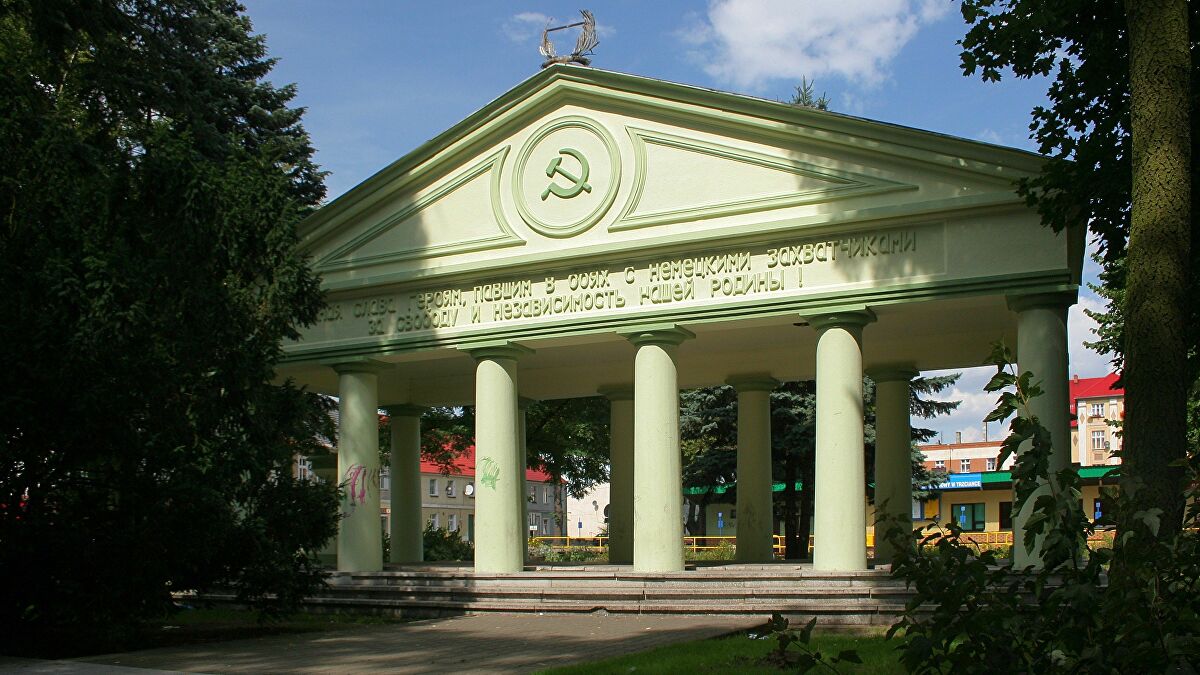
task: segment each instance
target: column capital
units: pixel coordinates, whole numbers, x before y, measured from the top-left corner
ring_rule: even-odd
[[[403,417],[420,417],[429,408],[425,406],[421,406],[409,403],[401,403],[399,404],[383,405],[382,407],[386,410],[390,416]]]
[[[620,331],[617,333],[627,339],[636,346],[649,345],[663,345],[676,346],[688,339],[694,338],[695,334],[690,331],[675,324],[665,323],[661,324],[651,324]]]
[[[628,400],[633,400],[634,396],[634,389],[632,384],[614,384],[600,386],[597,390],[598,394],[607,398],[611,401]]]
[[[742,392],[765,391],[770,392],[780,385],[780,381],[771,377],[767,374],[747,374],[728,377],[726,384],[733,387],[738,393]]]
[[[876,316],[874,312],[864,305],[853,305],[849,306],[837,307],[809,313],[802,313],[801,316],[815,329],[819,331],[831,327],[861,328],[867,324],[876,321]]]
[[[354,373],[366,373],[377,374],[392,369],[391,365],[374,359],[362,358],[358,358],[325,363],[339,374]]]
[[[891,364],[867,368],[865,372],[874,382],[901,381],[908,381],[918,376],[919,372],[915,367],[910,364]]]
[[[1008,308],[1017,313],[1030,309],[1058,309],[1065,310],[1078,301],[1078,289],[1064,291],[1010,295],[1006,297]]]
[[[516,360],[525,355],[533,354],[534,350],[514,342],[506,341],[495,341],[470,345],[460,346],[459,349],[466,352],[477,361],[488,359],[509,359]]]

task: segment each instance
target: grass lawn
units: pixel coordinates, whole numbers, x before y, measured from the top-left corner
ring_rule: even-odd
[[[750,639],[745,632],[731,636],[672,645],[636,654],[585,664],[542,671],[554,675],[616,674],[641,673],[694,675],[707,672],[726,674],[760,674],[777,670],[763,659],[777,644],[774,639]],[[881,632],[868,634],[826,633],[813,635],[811,647],[825,655],[835,655],[843,650],[856,649],[863,664],[846,663],[838,666],[840,673],[906,673],[900,664],[897,651],[898,641],[886,641]],[[829,672],[819,669],[812,672]]]

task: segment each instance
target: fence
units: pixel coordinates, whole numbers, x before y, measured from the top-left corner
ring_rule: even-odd
[[[545,545],[555,549],[581,549],[596,552],[607,551],[609,537],[605,536],[585,537],[555,536],[540,536],[531,538],[531,543]],[[736,536],[685,536],[682,541],[685,548],[692,553],[715,550],[724,544],[736,547]],[[1013,544],[1013,533],[1009,531],[989,531],[985,532],[963,532],[960,539],[974,544],[992,546]],[[1112,532],[1098,531],[1089,536],[1088,543],[1094,546],[1112,546]],[[785,556],[786,540],[784,535],[772,534],[774,555],[780,559]],[[875,545],[875,537],[873,532],[867,532],[865,538],[867,549],[873,549]],[[811,552],[815,542],[815,536],[810,534],[808,547]]]

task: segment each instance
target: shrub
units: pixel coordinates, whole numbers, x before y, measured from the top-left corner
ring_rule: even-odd
[[[462,539],[459,533],[440,528],[434,528],[428,523],[423,533],[424,561],[473,561],[474,551],[472,543]]]
[[[716,548],[699,550],[693,552],[690,548],[685,546],[684,554],[686,559],[698,561],[730,561],[735,559],[736,555],[736,547],[728,540],[722,540]]]
[[[1182,534],[1166,540],[1157,539],[1160,511],[1134,509],[1129,493],[1140,488],[1126,481],[1121,494],[1107,495],[1099,525],[1120,525],[1118,537],[1087,545],[1097,526],[1087,521],[1079,506],[1079,476],[1072,468],[1050,473],[1050,434],[1029,411],[1029,401],[1042,392],[1028,372],[1015,375],[1005,370],[1012,357],[998,345],[991,360],[998,370],[987,389],[1004,393],[988,420],[1003,420],[1015,413],[1000,461],[1025,444],[1013,468],[1016,490],[1014,509],[1031,508],[1024,530],[1027,550],[1032,553],[1040,538],[1042,567],[1021,569],[999,565],[995,551],[981,551],[961,539],[961,530],[951,521],[944,531],[933,525],[917,535],[919,546],[901,522],[886,523],[883,532],[897,552],[892,573],[917,591],[889,635],[903,635],[903,664],[912,672],[990,673],[994,672],[1063,673],[1192,672],[1200,662],[1200,588],[1200,541],[1194,528],[1200,523],[1195,457],[1192,461],[1187,497],[1190,504]]]

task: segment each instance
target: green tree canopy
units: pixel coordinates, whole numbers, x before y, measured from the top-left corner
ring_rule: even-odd
[[[579,398],[529,402],[525,409],[527,462],[528,468],[546,471],[556,479],[564,481],[567,494],[580,499],[597,484],[607,482],[609,465],[609,402],[603,397]],[[422,456],[439,465],[444,472],[449,472],[457,458],[462,456],[474,441],[474,407],[433,407],[422,416]],[[381,433],[381,451],[386,461],[389,440],[386,433]]]
[[[294,227],[323,197],[322,181],[297,109],[288,107],[295,90],[266,82],[273,63],[238,3],[224,0],[8,0],[0,4],[0,148],[6,160],[0,182],[3,225],[0,229],[0,340],[8,363],[0,372],[0,618],[5,639],[33,649],[24,636],[76,627],[75,639],[99,638],[171,608],[170,592],[233,584],[246,599],[293,603],[321,579],[312,553],[336,531],[336,489],[293,479],[293,456],[323,452],[316,438],[332,436],[322,401],[292,386],[270,384],[282,341],[315,318],[322,303],[317,280],[297,251]]]

